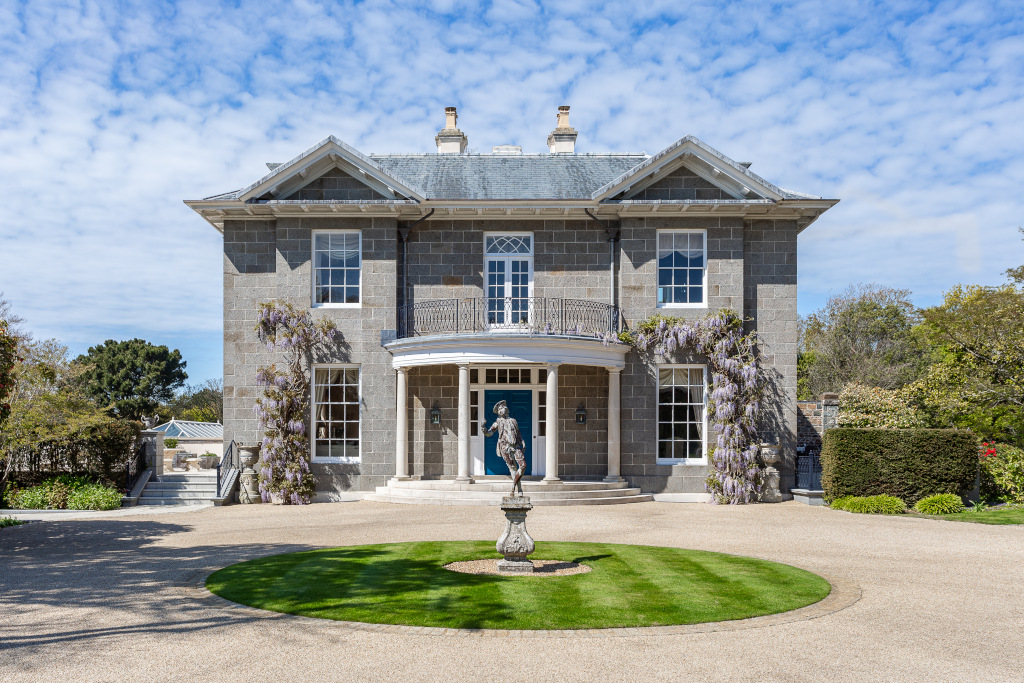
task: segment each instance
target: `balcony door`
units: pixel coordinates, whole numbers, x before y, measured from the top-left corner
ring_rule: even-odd
[[[529,325],[531,316],[530,303],[533,287],[533,235],[528,233],[485,234],[485,288],[487,324],[490,329],[512,328]]]

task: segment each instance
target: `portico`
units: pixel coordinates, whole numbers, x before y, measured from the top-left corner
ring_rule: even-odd
[[[560,395],[560,378],[564,371],[588,369],[587,390],[601,397],[602,419],[593,421],[607,437],[586,445],[592,452],[600,448],[605,454],[603,471],[589,470],[589,476],[582,476],[576,471],[568,477],[577,489],[584,480],[615,485],[607,490],[614,491],[625,484],[620,476],[620,377],[629,347],[615,341],[510,332],[494,332],[479,334],[456,334],[402,339],[387,344],[397,376],[395,452],[395,476],[389,486],[418,479],[440,479],[451,483],[458,490],[473,490],[478,482],[490,486],[503,480],[503,466],[494,470],[487,462],[488,447],[479,425],[493,421],[490,404],[496,398],[522,394],[524,411],[517,418],[528,442],[528,484],[555,487],[567,484],[560,472],[560,454],[565,424],[586,431],[586,423],[576,424],[576,401],[587,403],[574,393],[565,400]],[[410,390],[410,374],[422,369],[439,367],[457,368],[457,386],[447,390],[458,398],[455,407],[455,429],[457,442],[455,476],[427,477],[411,475],[410,459],[416,455],[410,444],[410,415],[415,397]],[[601,388],[592,386],[594,369],[603,369],[606,378]],[[436,399],[420,396],[421,405]]]

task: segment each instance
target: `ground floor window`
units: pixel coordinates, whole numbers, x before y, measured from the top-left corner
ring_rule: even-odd
[[[706,366],[658,366],[658,462],[706,462]]]
[[[358,462],[360,455],[360,372],[358,366],[332,366],[313,368],[313,450],[314,460],[345,462]]]

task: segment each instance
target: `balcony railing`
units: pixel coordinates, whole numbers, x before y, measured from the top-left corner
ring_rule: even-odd
[[[434,335],[479,333],[495,331],[519,332],[542,335],[555,335],[594,338],[606,340],[617,333],[619,328],[619,312],[616,306],[596,301],[541,297],[508,297],[504,298],[473,298],[434,300],[412,303],[398,308],[397,338]]]

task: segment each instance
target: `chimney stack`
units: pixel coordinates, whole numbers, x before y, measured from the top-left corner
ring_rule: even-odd
[[[457,112],[456,107],[445,107],[445,126],[435,137],[438,153],[447,154],[460,154],[464,152],[468,143],[468,139],[464,133],[457,128]]]
[[[557,122],[556,129],[550,133],[547,139],[547,143],[550,153],[574,153],[575,142],[577,137],[577,131],[569,125],[568,118],[570,107],[566,105],[558,107]]]

